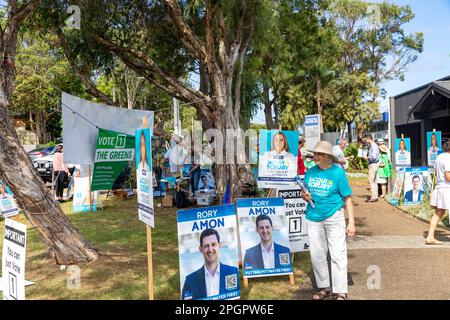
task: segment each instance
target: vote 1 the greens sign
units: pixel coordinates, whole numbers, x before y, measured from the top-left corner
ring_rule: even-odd
[[[124,167],[128,164],[128,162],[134,159],[135,146],[134,137],[129,135],[107,130],[100,128],[98,134],[92,182],[91,190],[108,190],[112,189],[114,182],[119,176]]]

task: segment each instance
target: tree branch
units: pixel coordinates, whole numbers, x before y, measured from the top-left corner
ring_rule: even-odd
[[[180,39],[187,50],[195,57],[203,61],[205,58],[205,47],[201,41],[189,26],[183,19],[182,12],[177,0],[163,0],[167,7],[169,15],[171,19],[175,25],[179,33]]]
[[[86,73],[81,70],[76,64],[75,59],[71,53],[63,32],[58,28],[56,28],[56,32],[58,39],[58,44],[62,49],[71,68],[75,73],[81,81],[86,88],[86,90],[90,95],[99,99],[105,104],[113,106],[117,106],[117,103],[114,101],[107,95],[97,88],[95,84],[91,81],[90,77],[86,75]]]

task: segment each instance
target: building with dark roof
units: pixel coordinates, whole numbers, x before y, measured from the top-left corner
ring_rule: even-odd
[[[392,144],[391,152],[393,161],[395,161],[394,152],[394,140],[403,136],[411,139],[411,162],[412,166],[418,166],[427,165],[426,140],[426,132],[435,130],[442,131],[442,143],[450,138],[450,76],[443,78],[390,98],[390,140]]]

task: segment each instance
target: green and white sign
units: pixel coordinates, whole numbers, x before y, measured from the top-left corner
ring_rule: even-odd
[[[107,130],[100,128],[98,134],[96,151],[94,160],[95,162],[92,181],[91,191],[102,190],[110,190],[123,169],[128,163],[134,159],[135,146],[134,137],[129,135]]]

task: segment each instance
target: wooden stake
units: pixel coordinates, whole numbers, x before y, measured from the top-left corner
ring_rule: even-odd
[[[295,285],[295,279],[294,274],[290,274],[289,276],[290,282],[291,285]]]
[[[147,225],[146,224],[147,244],[148,266],[148,282],[149,300],[154,300],[153,285],[153,271],[152,250],[152,240],[151,227]],[[142,122],[142,128],[148,128],[148,124],[147,117],[143,117]]]
[[[244,286],[246,289],[249,285],[248,282],[248,278],[244,277],[243,280],[244,278]]]
[[[88,164],[88,194],[89,208],[89,212],[93,211],[92,210],[92,206],[91,191],[91,171],[90,164]]]

